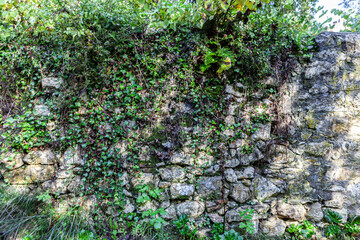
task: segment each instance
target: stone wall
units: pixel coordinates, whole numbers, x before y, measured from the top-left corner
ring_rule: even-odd
[[[167,213],[164,217],[168,222],[186,213],[199,226],[206,222],[225,223],[226,228],[236,228],[242,220],[238,212],[247,209],[255,209],[253,221],[257,230],[269,235],[281,235],[290,224],[307,219],[319,225],[323,218],[323,209],[330,208],[337,211],[346,217],[350,214],[360,215],[360,117],[360,34],[330,33],[325,32],[316,37],[318,51],[308,60],[299,63],[288,82],[281,87],[281,104],[276,106],[284,117],[284,123],[277,126],[289,133],[289,141],[274,141],[273,134],[276,126],[269,124],[258,124],[254,133],[232,142],[225,141],[210,148],[205,141],[200,141],[196,148],[189,142],[184,144],[182,148],[174,148],[172,138],[161,138],[161,150],[152,150],[146,144],[140,145],[141,156],[140,174],[129,174],[129,166],[126,160],[129,153],[125,140],[116,144],[108,151],[118,150],[124,160],[122,164],[124,172],[121,178],[126,204],[123,213],[142,212],[151,209],[164,208]],[[80,147],[67,149],[63,154],[47,149],[32,151],[26,155],[18,154],[9,154],[1,159],[6,168],[1,173],[12,188],[23,191],[31,191],[37,188],[54,193],[63,200],[61,204],[69,205],[78,200],[82,183],[81,178],[77,174],[86,161]],[[246,92],[240,83],[233,86],[228,85],[225,90],[230,103],[225,123],[229,126],[236,124],[240,119],[247,119],[250,105],[244,98]],[[161,197],[141,204],[136,203],[138,193],[136,187],[143,184],[164,190]],[[269,106],[262,111],[274,111],[276,100],[264,97],[264,93],[260,91],[253,95],[258,99],[258,108]],[[183,103],[174,103],[170,102],[165,103],[162,110],[166,113],[171,108],[175,108],[180,112],[185,113],[193,110],[191,106]],[[50,91],[59,88],[61,81],[51,78],[45,78],[42,85]],[[189,135],[195,135],[203,130],[200,126],[182,127],[181,131]],[[36,105],[34,115],[49,115],[49,109],[44,105]],[[244,154],[243,148],[250,141],[254,143],[253,151]],[[93,195],[83,199],[87,206],[92,206],[96,201]],[[236,135],[230,126],[223,134],[224,139]],[[209,227],[199,227],[199,234],[205,234],[210,231]],[[145,134],[148,129],[141,129],[133,136]],[[114,209],[108,208],[105,213],[114,215]],[[161,128],[160,120],[152,134]],[[269,78],[268,85],[276,83],[275,79]],[[133,122],[127,122],[124,126],[131,126]],[[50,123],[49,132],[54,127]],[[152,159],[155,153],[157,160]]]

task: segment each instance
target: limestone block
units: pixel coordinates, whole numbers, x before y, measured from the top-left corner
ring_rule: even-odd
[[[225,163],[225,167],[228,168],[234,168],[240,165],[240,159],[236,158],[231,158],[233,159],[226,160]]]
[[[171,156],[170,163],[174,164],[185,165],[194,165],[194,160],[192,156],[188,154],[180,153],[175,153]]]
[[[271,136],[270,137],[271,129],[271,125],[269,124],[259,124],[258,129],[255,133],[251,136],[254,141],[262,140],[265,141],[269,140]]]
[[[71,147],[67,149],[62,157],[61,159],[60,157],[60,165],[67,167],[82,166],[86,163],[84,161],[81,157],[80,151],[80,147],[78,146],[74,147]]]
[[[132,213],[135,211],[135,207],[129,200],[128,198],[126,201],[126,204],[123,210],[123,211],[125,214]]]
[[[143,204],[139,205],[137,205],[137,209],[139,213],[146,211],[153,210],[151,211],[155,211],[158,207],[158,204],[154,201],[148,201]]]
[[[185,171],[182,167],[178,166],[171,166],[173,167],[161,168],[159,169],[159,173],[162,180],[167,181],[174,182],[183,180],[185,177]]]
[[[260,176],[259,176],[255,178],[252,183],[252,190],[255,196],[258,201],[262,202],[268,198],[280,193],[280,189],[273,183],[270,180]]]
[[[55,169],[53,165],[28,165],[28,166],[14,170],[4,175],[5,179],[7,179],[10,184],[27,184],[41,182],[47,181],[53,177]]]
[[[24,165],[23,159],[23,155],[19,153],[6,153],[2,159],[0,156],[0,163],[3,163],[5,167],[5,169],[11,170],[19,168]]]
[[[171,198],[174,199],[187,199],[191,198],[194,193],[195,189],[194,185],[177,183],[173,183],[170,188]]]
[[[278,217],[292,220],[301,221],[305,219],[306,212],[305,208],[301,205],[292,205],[282,202],[278,202],[277,206],[276,208]]]
[[[236,171],[237,180],[238,179],[249,179],[254,178],[255,174],[255,169],[252,167],[247,167],[242,169],[238,171]]]
[[[324,215],[323,213],[321,204],[317,202],[310,205],[309,210],[306,214],[306,217],[313,221],[318,222],[322,220]]]
[[[55,157],[52,151],[50,150],[47,150],[43,151],[32,151],[27,154],[24,159],[23,158],[24,163],[31,165],[50,165],[55,164]]]
[[[285,231],[286,227],[286,223],[282,220],[278,218],[274,217],[272,217],[260,223],[260,231],[265,234],[269,236],[278,236],[282,235]]]
[[[325,141],[324,142],[318,143],[310,143],[307,147],[305,151],[309,154],[313,156],[320,157],[322,157],[328,154],[332,151],[333,147],[333,145],[332,144]]]
[[[199,201],[187,201],[176,205],[176,209],[178,216],[185,214],[190,218],[194,218],[198,217],[204,213],[205,207],[203,203]]]
[[[201,178],[200,183],[199,181],[198,187],[197,194],[198,192],[198,197],[203,198],[210,197],[210,195],[212,199],[221,199],[222,197],[222,177],[220,176],[216,176],[214,177],[205,177]]]
[[[131,180],[131,184],[135,187],[139,186],[140,185],[150,185],[154,187],[157,187],[159,183],[159,178],[153,174],[151,173],[143,173],[139,176],[134,176]]]
[[[50,77],[46,77],[41,80],[42,88],[47,89],[60,89],[63,83],[63,79],[61,78]]]
[[[230,182],[236,182],[237,180],[237,176],[235,171],[231,168],[229,169],[227,169],[224,171],[225,179]]]
[[[230,195],[236,202],[243,203],[251,199],[251,192],[250,188],[249,188],[245,186],[242,183],[238,183],[233,185]]]
[[[214,157],[210,155],[205,152],[200,152],[198,156],[196,157],[195,162],[196,165],[199,166],[203,167],[210,166],[212,165],[214,161]]]
[[[166,214],[162,216],[165,220],[171,220],[176,218],[176,210],[174,205],[173,205],[169,206],[169,207],[165,209],[166,213]]]
[[[223,216],[221,216],[215,213],[212,213],[208,214],[208,215],[210,219],[213,223],[223,223],[224,221],[224,220]]]
[[[34,110],[34,115],[37,116],[50,116],[51,113],[50,112],[49,108],[45,105],[35,105]]]

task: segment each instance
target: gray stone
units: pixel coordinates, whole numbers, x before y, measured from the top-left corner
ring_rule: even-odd
[[[297,221],[301,221],[305,219],[306,212],[305,208],[301,205],[291,205],[286,203],[280,202],[279,201],[276,208],[278,217],[281,218],[293,220]]]
[[[42,182],[49,180],[53,177],[55,170],[54,166],[52,165],[29,165],[24,168],[22,168],[16,169],[6,174],[4,174],[5,179],[10,183],[13,184],[29,184],[33,183]]]
[[[258,160],[257,154],[254,149],[254,152],[253,152],[249,154],[243,154],[239,152],[238,153],[240,156],[240,165],[245,166],[249,165],[254,162]]]
[[[173,183],[170,188],[171,198],[174,199],[189,199],[193,195],[195,190],[194,185],[185,184],[177,183]]]
[[[320,203],[317,202],[310,205],[309,210],[306,215],[306,217],[313,221],[318,222],[322,220],[324,215],[322,209],[322,207]]]
[[[214,157],[204,152],[200,152],[196,159],[195,160],[195,164],[198,166],[203,167],[210,166],[212,165],[214,161]]]
[[[251,136],[254,141],[262,140],[265,141],[269,140],[271,136],[270,137],[271,129],[271,125],[269,124],[263,125],[265,124],[258,124],[260,125],[256,128],[259,129]]]
[[[159,173],[161,177],[164,181],[168,181],[172,182],[179,181],[183,180],[185,177],[185,173],[184,169],[178,166],[171,166],[173,167],[161,168],[159,169]]]
[[[178,216],[185,214],[190,218],[194,218],[198,217],[204,213],[205,207],[203,203],[198,201],[187,201],[176,205],[176,208]]]
[[[126,204],[123,210],[124,213],[127,214],[135,212],[135,207],[127,198],[126,203]]]
[[[226,221],[230,223],[235,222],[240,222],[241,220],[240,213],[239,215],[239,210],[237,209],[235,210],[231,210],[227,211],[225,215]]]
[[[215,213],[212,213],[208,214],[208,215],[210,219],[213,223],[223,223],[224,221],[224,217],[221,216]]]
[[[217,176],[215,177],[203,177],[200,181],[198,185],[198,189],[197,192],[199,197],[201,198],[205,198],[210,197],[213,199],[221,199],[222,197],[222,178],[221,176]]]
[[[270,218],[260,223],[260,230],[261,230],[263,234],[270,236],[279,236],[283,234],[284,233],[287,226],[285,222],[282,220],[275,217],[270,217]]]
[[[175,153],[171,156],[170,163],[174,164],[185,165],[194,165],[194,160],[192,156],[188,154],[180,153]]]
[[[19,168],[24,165],[23,159],[23,155],[19,153],[6,153],[4,157],[0,157],[0,163],[3,163],[5,167],[5,169],[11,170]]]
[[[252,185],[252,189],[255,196],[258,201],[262,202],[270,197],[271,197],[279,193],[280,193],[280,189],[274,184],[269,180],[263,177],[259,176],[258,176],[253,180]]]
[[[80,147],[78,146],[74,147],[76,148],[72,147],[68,148],[65,152],[62,158],[60,158],[60,165],[67,167],[82,166],[85,164],[85,163],[81,156],[80,151]]]
[[[252,167],[247,167],[242,169],[238,171],[236,171],[237,180],[238,179],[249,179],[254,178],[255,173],[255,169]]]
[[[49,108],[45,105],[35,105],[34,110],[34,115],[37,116],[50,116],[51,113],[50,112]]]
[[[50,150],[47,150],[43,151],[32,151],[26,155],[24,159],[23,158],[24,163],[31,165],[50,165],[55,164],[55,157],[52,151]]]
[[[251,193],[250,188],[249,188],[245,186],[241,183],[236,183],[238,184],[234,184],[232,189],[230,195],[236,202],[243,203],[251,199]]]
[[[225,177],[227,181],[232,182],[236,182],[237,180],[237,176],[235,171],[231,168],[230,169],[226,169],[224,172]]]
[[[236,91],[235,91],[233,87],[229,85],[226,85],[225,90],[225,92],[232,95],[236,97],[242,97],[242,94]]]
[[[231,158],[233,159],[226,160],[225,163],[225,167],[228,168],[234,168],[240,165],[240,159],[236,158]]]
[[[171,206],[166,209],[165,208],[166,214],[162,216],[165,220],[171,220],[176,218],[176,210],[174,206],[172,204]]]
[[[140,185],[150,185],[154,187],[157,187],[159,183],[159,178],[153,174],[151,173],[143,173],[139,175],[141,176],[134,176],[131,180],[131,184],[135,187],[139,186]]]
[[[205,170],[205,174],[208,175],[214,175],[218,173],[220,169],[220,166],[219,165],[215,165],[213,166],[212,166],[209,168]]]
[[[41,79],[42,87],[42,88],[47,89],[60,89],[61,85],[62,87],[63,82],[62,78],[48,77]]]

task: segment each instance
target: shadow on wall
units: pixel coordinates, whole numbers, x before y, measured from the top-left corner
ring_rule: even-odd
[[[303,63],[283,87],[285,92],[281,106],[284,114],[288,114],[292,119],[290,130],[291,134],[289,146],[272,146],[273,156],[265,171],[266,177],[270,177],[272,181],[286,191],[285,196],[286,201],[295,212],[301,210],[301,205],[305,206],[307,218],[316,222],[322,221],[323,215],[323,210],[329,208],[340,213],[346,218],[350,215],[360,215],[360,34],[348,33],[336,33],[324,32],[315,38],[319,49],[308,62]],[[281,209],[285,208],[278,201],[276,209],[277,221],[283,221],[280,219],[292,219]]]

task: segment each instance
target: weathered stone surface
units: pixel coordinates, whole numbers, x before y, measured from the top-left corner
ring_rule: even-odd
[[[225,163],[225,167],[228,168],[234,168],[240,165],[240,159],[236,158],[231,158],[233,159],[226,160]]]
[[[311,143],[309,144],[307,149],[306,150],[307,153],[316,157],[321,157],[327,155],[325,154],[329,154],[333,147],[332,144],[331,144],[327,142],[322,142],[320,143]]]
[[[210,166],[212,165],[214,161],[214,157],[204,152],[200,152],[196,159],[195,158],[195,163],[198,167],[199,166],[203,167]]]
[[[226,170],[225,169],[224,173],[226,180],[230,182],[236,182],[237,180],[237,175],[235,171],[231,168]]]
[[[41,186],[42,189],[46,191],[46,190],[50,190],[53,193],[61,194],[65,194],[67,190],[67,186],[69,185],[69,179],[58,179],[56,180],[51,180],[44,182]]]
[[[322,220],[324,215],[322,209],[322,205],[319,203],[317,202],[310,205],[309,210],[306,215],[306,217],[313,221],[318,222]]]
[[[166,214],[162,216],[163,218],[167,220],[171,220],[176,218],[176,210],[174,206],[175,205],[171,205],[171,206],[165,209],[166,213]]]
[[[286,203],[280,202],[277,205],[276,210],[277,208],[277,214],[279,218],[289,219],[292,220],[301,221],[305,219],[306,212],[305,208],[301,205],[291,205]]]
[[[225,215],[226,221],[230,223],[235,222],[240,222],[241,220],[240,213],[239,215],[239,210],[237,209],[235,210],[231,210],[227,211]]]
[[[81,156],[80,151],[80,147],[78,146],[74,147],[76,148],[71,147],[66,150],[62,158],[60,158],[60,164],[63,166],[69,167],[80,166],[84,165],[84,160]]]
[[[150,185],[154,187],[157,187],[159,183],[159,178],[153,174],[151,173],[143,173],[139,176],[136,176],[131,179],[131,184],[135,187],[139,186],[140,185]]]
[[[123,212],[126,214],[135,212],[135,207],[128,199],[126,202],[125,208],[124,206]]]
[[[185,170],[179,166],[174,166],[170,167],[162,168],[159,169],[159,173],[162,179],[166,181],[174,182],[176,181],[180,181],[185,178]]]
[[[177,183],[173,183],[170,188],[171,198],[174,199],[189,199],[194,193],[195,189],[194,185]]]
[[[265,234],[269,236],[278,236],[282,235],[285,231],[286,227],[286,225],[284,221],[275,217],[270,217],[269,219],[261,222],[260,225],[260,230]]]
[[[61,85],[62,87],[63,81],[61,78],[50,77],[46,77],[41,80],[42,88],[47,89],[60,89]]]
[[[54,174],[55,169],[53,165],[29,165],[24,168],[20,168],[12,171],[4,176],[8,181],[9,183],[14,184],[28,184],[32,183],[43,182],[52,178]]]
[[[175,153],[171,156],[170,163],[174,164],[185,165],[194,165],[194,160],[192,156],[188,154],[180,153]]]
[[[23,160],[24,163],[31,165],[50,165],[55,164],[55,157],[52,151],[50,150],[47,150],[43,151],[32,151],[26,155],[24,159]]]
[[[263,125],[265,124],[258,124],[260,125],[256,128],[259,129],[251,136],[254,141],[256,141],[261,140],[266,141],[270,139],[271,125],[269,124]]]
[[[280,191],[280,189],[274,184],[269,180],[263,177],[259,176],[255,178],[252,183],[252,190],[255,196],[258,201],[262,202],[268,198],[273,196],[279,193]]]
[[[234,184],[230,195],[236,202],[243,203],[247,201],[251,198],[252,195],[251,194],[250,188],[249,188],[245,186],[241,183],[236,183],[238,184]]]
[[[221,176],[218,176],[214,177],[203,177],[200,181],[198,185],[198,189],[197,192],[199,197],[202,198],[210,197],[214,199],[221,199],[222,193],[222,178]]]
[[[185,214],[190,218],[195,218],[200,216],[204,212],[205,208],[204,204],[202,202],[196,201],[187,201],[176,205],[176,208],[178,216]]]
[[[208,215],[210,219],[213,223],[223,223],[224,221],[224,217],[219,215],[215,213],[212,213],[208,214]]]
[[[24,165],[23,159],[23,155],[18,153],[7,153],[2,159],[0,156],[0,163],[3,163],[5,167],[5,169],[9,169],[10,170],[19,168]]]
[[[238,179],[249,179],[254,178],[255,174],[255,169],[252,167],[247,167],[240,170],[241,171],[236,171],[237,180]]]
[[[50,112],[49,108],[45,105],[35,105],[34,110],[34,115],[37,116],[50,116],[51,113]]]

